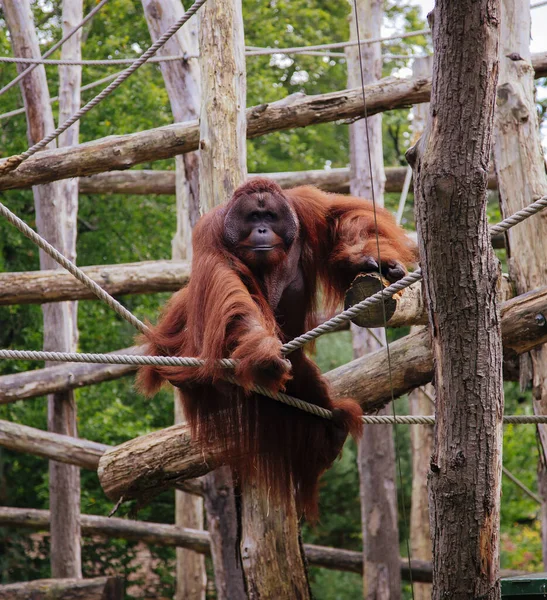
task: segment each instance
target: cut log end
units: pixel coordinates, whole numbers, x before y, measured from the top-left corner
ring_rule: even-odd
[[[363,273],[356,276],[346,293],[344,305],[346,309],[356,304],[389,286],[389,282],[382,277],[379,273]],[[353,323],[358,326],[371,328],[384,326],[394,314],[397,307],[397,301],[392,297],[386,297],[383,302],[385,309],[385,313],[381,302],[369,306],[352,319]]]

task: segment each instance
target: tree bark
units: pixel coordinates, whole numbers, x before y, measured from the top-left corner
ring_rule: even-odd
[[[49,484],[52,517],[51,548],[51,564],[52,576],[60,578],[81,578],[80,528],[79,522],[80,496],[79,470],[73,466],[51,461]],[[77,191],[70,182],[57,182],[33,188],[38,233],[52,244],[69,259],[74,260],[77,205]],[[44,66],[39,66],[23,79],[20,85],[26,108],[29,144],[36,143],[55,128]],[[44,350],[75,351],[77,337],[76,304],[60,303],[42,306],[44,318]],[[33,22],[29,1],[5,0],[4,11],[11,35],[14,54],[21,57],[40,57],[40,50]],[[76,405],[71,390],[48,396],[48,430],[59,433],[76,436]],[[62,101],[61,117],[70,111],[74,99],[79,96],[79,81],[65,71],[62,75],[62,87],[60,97]],[[65,33],[75,25],[74,20],[80,21],[81,2],[68,3],[63,5],[63,29]],[[48,255],[40,251],[40,269],[54,269],[61,268]],[[63,144],[72,143],[74,139],[73,129],[63,137]],[[79,39],[77,33],[73,38],[68,51],[73,53]]]
[[[110,294],[117,296],[127,294],[145,294],[166,291],[176,291],[187,284],[190,276],[190,265],[188,261],[180,260],[159,260],[123,264],[90,266],[81,268],[84,272]],[[0,305],[58,302],[85,299],[96,299],[96,295],[69,273],[63,270],[49,270],[0,273]]]
[[[499,196],[502,214],[506,216],[525,207],[534,200],[547,193],[547,181],[535,100],[534,75],[529,47],[531,20],[529,5],[522,0],[502,0],[502,30],[500,48],[500,76],[497,94],[497,106],[495,122],[494,152],[495,166],[500,182]],[[522,293],[547,283],[547,248],[545,244],[547,233],[547,214],[541,213],[534,220],[524,222],[520,228],[511,229],[507,235],[507,250],[509,270],[518,292]],[[526,386],[533,379],[534,413],[547,415],[547,348],[541,347],[521,357],[521,385]],[[539,437],[543,451],[543,464],[547,455],[547,427],[538,424]],[[542,493],[542,514],[547,514],[547,497]],[[547,540],[543,535],[544,562],[547,566]],[[540,468],[537,475],[541,480],[547,477],[545,468]],[[547,480],[539,484],[540,491],[547,489]]]
[[[199,216],[199,186],[198,153],[192,152],[175,157],[176,167],[176,205],[177,227],[172,243],[172,256],[173,260],[192,259],[192,228]],[[191,121],[198,117],[200,92],[199,67],[195,59],[160,63],[175,122]],[[204,557],[183,548],[177,548],[175,600],[205,600],[207,578]],[[170,25],[182,16],[184,10],[180,0],[142,0],[143,7],[151,38],[155,42]],[[203,498],[176,490],[175,495],[175,521],[177,525],[202,530],[204,522]],[[165,55],[196,55],[198,51],[197,38],[197,26],[195,18],[173,36],[158,53]],[[184,422],[179,389],[174,389],[174,413],[175,423]]]
[[[497,61],[500,11],[499,0],[458,1],[437,3],[432,14],[434,57],[431,102],[431,126],[415,148],[408,153],[414,169],[419,247],[429,312],[435,370],[436,401],[435,447],[430,466],[430,504],[433,539],[433,598],[499,598],[499,528],[503,402],[501,330],[497,294],[499,268],[491,247],[486,216],[486,189],[498,67]]]
[[[133,194],[142,195],[175,194],[175,171],[146,170],[132,170],[127,171],[104,173],[80,178],[80,194]],[[301,185],[313,185],[325,191],[340,193],[349,193],[350,173],[350,168],[335,168],[327,170],[315,170],[273,173],[250,173],[248,177],[267,177],[273,179],[283,188],[289,188]],[[401,192],[406,174],[406,167],[385,167],[385,193]],[[494,172],[489,172],[488,189],[497,189],[497,183]]]
[[[49,492],[52,515],[51,540],[51,564],[53,577],[82,578],[80,538],[80,474],[78,468],[57,462],[50,462]],[[77,179],[67,179],[56,184],[57,188],[48,199],[40,199],[40,216],[37,220],[37,231],[64,254],[69,260],[76,261],[77,216],[79,191]],[[78,339],[77,314],[77,302],[42,306],[44,321],[44,349],[76,352]],[[77,435],[76,401],[72,390],[48,396],[48,430],[69,435]],[[59,125],[80,109],[81,66],[65,66],[59,68]],[[83,17],[83,0],[62,0],[62,35],[66,35],[80,23]],[[65,60],[81,60],[81,29],[62,45],[61,58]],[[71,147],[79,143],[79,121],[58,137],[58,147]],[[63,270],[52,258],[41,252],[40,260],[41,268]],[[55,330],[66,328],[64,335]]]
[[[63,578],[37,580],[0,586],[0,597],[4,600],[49,600],[54,598],[60,600],[124,600],[124,583],[121,577],[99,577],[91,579]]]
[[[379,598],[397,600],[401,593],[400,567],[398,553],[399,546],[395,452],[393,437],[393,427],[389,425],[365,425],[362,437],[358,446],[358,463],[360,479],[361,519],[362,524],[364,569],[363,578],[363,596],[368,600]],[[354,123],[349,127],[351,176],[350,187],[351,194],[358,197],[373,199],[376,206],[383,206],[386,176],[384,171],[382,137],[382,115],[378,114]],[[381,44],[370,44],[360,47],[350,47],[346,49],[349,88],[376,83],[382,76]],[[359,38],[373,38],[379,36],[383,18],[383,0],[357,0],[352,6],[352,14],[350,18],[350,40],[358,40],[357,28],[360,23]],[[385,328],[380,328],[370,331],[351,325],[354,357],[358,358],[386,345]],[[387,406],[379,410],[380,414],[389,414],[391,409]]]
[[[61,149],[38,153],[23,163],[13,172],[3,175],[0,179],[0,190],[23,188],[60,179],[86,176],[101,172],[126,169],[137,164],[168,158],[198,149],[199,139],[199,126],[197,122],[170,125],[137,133],[120,136],[111,136],[82,144],[71,150]],[[255,106],[247,110],[247,137],[252,138],[276,131],[363,116],[362,90],[359,88],[315,96],[297,94],[277,102]],[[430,101],[431,79],[409,80],[387,78],[366,88],[368,115]],[[547,53],[534,54],[532,62],[536,77],[547,76]]]
[[[39,153],[25,161],[14,171],[0,177],[0,190],[21,188],[65,178],[80,177],[106,171],[125,169],[140,163],[169,158],[197,150],[199,142],[199,124],[195,121],[179,123],[128,135],[113,136],[79,145],[72,149],[61,149]],[[363,110],[362,93],[360,88],[316,96],[295,95],[277,102],[256,106],[247,110],[247,137],[252,138],[276,131],[325,122],[362,116]],[[393,109],[429,99],[430,80],[417,81],[387,79],[367,88],[367,107],[370,115],[389,109]]]

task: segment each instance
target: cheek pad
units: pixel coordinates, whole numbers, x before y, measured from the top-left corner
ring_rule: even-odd
[[[242,232],[241,217],[235,207],[232,207],[226,214],[224,221],[224,225],[223,236],[226,243],[231,246],[236,246],[240,240],[245,238],[241,234],[246,232]]]

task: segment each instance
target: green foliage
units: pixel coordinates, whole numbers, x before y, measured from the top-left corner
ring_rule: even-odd
[[[172,196],[80,196],[77,252],[79,265],[108,264],[169,258],[175,225],[175,205]],[[348,39],[350,3],[321,0],[243,0],[247,46],[287,47],[342,41]],[[79,435],[112,445],[173,423],[172,395],[166,391],[147,401],[135,392],[131,377],[77,390]],[[348,124],[336,122],[276,133],[248,141],[248,171],[269,172],[344,166],[348,165]],[[118,91],[82,119],[81,141],[157,127],[173,121],[159,65],[142,66]],[[320,94],[347,88],[345,57],[281,56],[247,58],[248,106],[278,100],[295,93]],[[359,551],[362,543],[355,443],[348,441],[341,458],[324,477],[321,489],[321,521],[313,528],[304,525],[304,540]],[[111,0],[85,28],[81,54],[87,59],[137,57],[151,43],[140,3],[133,0]],[[511,482],[503,480],[502,559],[504,567],[537,568],[541,557],[537,505]],[[48,509],[48,462],[33,456],[0,450],[0,505]],[[30,536],[20,530],[0,530],[0,583],[48,577],[48,536]],[[79,351],[106,352],[133,344],[135,331],[100,302],[79,302]],[[83,556],[85,576],[114,572],[135,578],[141,549],[132,541],[85,538]],[[42,348],[42,314],[38,305],[0,307],[0,348]],[[532,426],[506,427],[504,443],[504,464],[534,491],[538,451]],[[38,250],[5,221],[0,221],[0,272],[39,269]],[[310,573],[315,598],[322,600],[362,598],[362,583],[359,575],[313,568]],[[383,119],[385,165],[406,165],[404,154],[410,143],[409,110],[385,112]],[[314,356],[323,372],[353,359],[349,332],[341,332],[320,338]],[[40,1],[32,3],[43,53],[60,37],[61,0]],[[47,426],[45,397],[0,406],[0,418],[43,429]],[[385,24],[393,31],[424,29],[425,21],[410,0],[388,0]],[[153,567],[158,583],[148,594],[172,598],[174,549],[152,547]],[[0,120],[0,157],[15,154],[27,148],[25,117]],[[103,494],[94,472],[82,471],[82,513],[107,515],[113,507]],[[407,519],[400,519],[401,541],[407,536],[411,484],[408,428],[400,426],[397,433],[397,450],[400,462]],[[153,321],[168,294],[121,297],[119,300],[140,318]],[[31,190],[0,192],[0,199],[32,227],[36,224]],[[165,492],[138,513],[141,519],[172,523],[174,516],[173,494]],[[422,36],[388,43],[383,50],[394,55],[427,52],[429,40]],[[506,386],[507,413],[531,411],[530,393],[521,394],[515,386]],[[44,366],[26,361],[1,361],[0,374],[16,373]],[[84,67],[82,83],[87,84],[123,67]],[[384,61],[384,76],[409,74],[407,59]],[[17,88],[0,98],[1,113],[23,105]],[[0,10],[0,55],[11,55],[9,36]],[[0,85],[5,84],[18,73],[14,65],[0,63]],[[57,67],[46,67],[52,97],[58,90]],[[164,160],[146,164],[141,168],[174,169],[174,160]],[[500,220],[496,200],[493,196],[488,210],[491,222]],[[386,206],[395,210],[399,199],[396,193],[386,197]],[[408,203],[403,222],[412,228],[412,203]],[[398,415],[407,411],[406,400],[400,400],[396,408]],[[84,102],[94,96],[101,87],[83,93]],[[95,0],[85,0],[85,14],[96,4]],[[390,332],[390,341],[407,331]],[[545,100],[539,108],[544,119]]]

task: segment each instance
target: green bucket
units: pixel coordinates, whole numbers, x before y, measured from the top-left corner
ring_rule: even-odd
[[[547,599],[547,573],[538,573],[501,579],[501,592],[502,598],[518,597],[523,600],[529,599],[538,600],[541,598]]]

